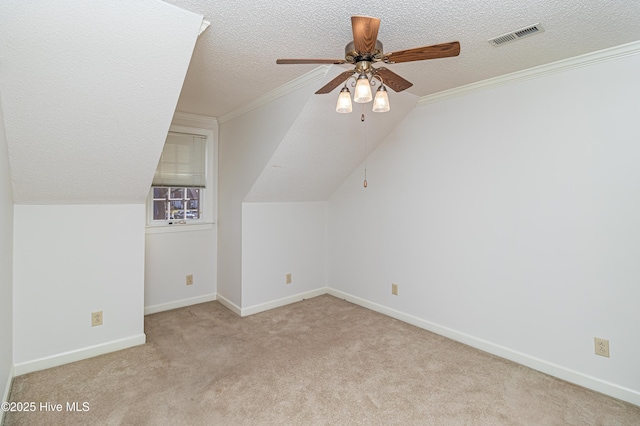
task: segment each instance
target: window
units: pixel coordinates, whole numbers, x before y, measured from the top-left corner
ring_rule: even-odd
[[[161,220],[184,219],[200,219],[201,215],[200,204],[200,188],[164,187],[152,187],[153,199],[153,221]]]
[[[148,216],[147,223],[148,227],[162,227],[170,225],[184,225],[213,224],[215,193],[214,177],[215,171],[213,131],[179,126],[172,126],[165,142],[161,156],[157,166],[147,204]]]

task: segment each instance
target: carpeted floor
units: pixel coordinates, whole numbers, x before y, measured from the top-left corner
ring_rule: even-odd
[[[6,413],[5,425],[426,425],[640,425],[640,407],[617,400],[554,378],[330,296],[326,295],[241,319],[216,301],[145,317],[146,345],[19,377],[14,380],[10,401],[61,403],[63,412]],[[66,412],[67,401],[89,410],[84,412]]]

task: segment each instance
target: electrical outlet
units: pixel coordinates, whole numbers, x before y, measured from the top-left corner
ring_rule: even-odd
[[[287,273],[286,275],[286,279],[285,280],[286,284],[291,284],[292,282],[292,275],[291,273]]]
[[[391,290],[392,295],[398,296],[398,284],[392,283]]]
[[[193,285],[193,275],[191,274],[187,275],[186,276],[186,285]]]
[[[595,337],[594,340],[595,350],[595,354],[601,356],[609,358],[610,357],[609,350],[609,341],[605,339]]]
[[[91,317],[92,327],[97,326],[101,326],[103,323],[103,313],[102,311],[98,311],[96,312],[92,312]]]

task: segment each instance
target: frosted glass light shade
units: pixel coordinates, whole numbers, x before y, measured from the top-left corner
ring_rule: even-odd
[[[366,103],[372,101],[372,95],[370,83],[368,79],[364,73],[358,77],[356,84],[354,95],[354,102],[359,103]]]
[[[336,112],[341,113],[348,113],[352,112],[352,105],[349,88],[344,87],[340,92],[337,103],[336,108]]]
[[[373,112],[387,112],[390,110],[390,106],[388,97],[388,93],[385,86],[381,85],[377,90],[373,105]]]

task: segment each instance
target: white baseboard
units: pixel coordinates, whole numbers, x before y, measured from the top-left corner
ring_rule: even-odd
[[[240,316],[241,316],[241,311],[242,311],[240,307],[223,296],[219,294],[217,294],[217,301],[234,313]]]
[[[241,309],[241,315],[242,317],[251,315],[297,302],[306,299],[312,298],[320,295],[327,294],[327,287],[318,289],[290,296],[280,299],[260,304]]]
[[[175,309],[216,300],[216,293],[185,299],[183,299],[166,303],[149,306],[144,308],[144,315],[148,315],[156,313]]]
[[[627,402],[640,406],[640,392],[617,385],[549,362],[493,343],[419,318],[352,295],[329,287],[326,292],[331,295],[402,321],[443,336],[481,350],[512,361],[544,373]]]
[[[85,348],[30,361],[14,365],[14,375],[17,376],[62,365],[81,360],[113,352],[135,346],[145,344],[147,336],[143,333],[134,336]]]
[[[11,389],[13,378],[15,375],[14,370],[15,370],[13,366],[9,369],[9,372],[2,399],[0,402],[8,402],[9,400]],[[2,425],[4,420],[4,411],[0,409],[0,425]]]

